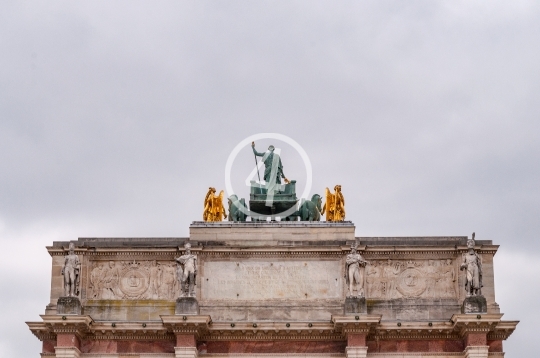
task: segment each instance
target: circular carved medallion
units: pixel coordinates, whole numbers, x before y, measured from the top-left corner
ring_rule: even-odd
[[[397,289],[403,296],[408,297],[417,297],[421,295],[427,288],[427,284],[425,279],[422,274],[418,269],[414,268],[408,268],[399,274],[398,278],[398,282]]]
[[[149,286],[149,278],[147,274],[142,270],[135,268],[131,268],[123,272],[120,279],[120,289],[125,295],[129,297],[136,298],[142,295],[148,290]]]

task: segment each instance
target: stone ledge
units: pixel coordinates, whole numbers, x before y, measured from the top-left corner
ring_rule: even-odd
[[[355,227],[352,221],[334,222],[320,221],[316,222],[302,221],[279,221],[257,222],[248,221],[244,222],[231,222],[229,221],[215,222],[193,221],[189,228],[224,228],[228,227],[241,228],[277,228],[275,227],[292,228],[296,227],[303,228],[311,228],[334,227]]]

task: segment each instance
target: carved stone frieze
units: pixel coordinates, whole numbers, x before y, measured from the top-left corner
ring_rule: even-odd
[[[87,284],[87,299],[101,299],[105,300],[124,299],[129,300],[152,299],[158,299],[173,300],[179,295],[179,286],[176,271],[176,264],[172,261],[139,261],[135,260],[125,261],[90,261],[90,266]]]
[[[249,261],[206,261],[201,264],[203,271],[201,295],[202,300],[243,300],[257,302],[272,300],[293,300],[305,302],[321,299],[343,299],[342,263],[337,260],[284,260],[280,261],[259,259]]]
[[[449,259],[441,259],[437,260],[369,260],[366,269],[366,294],[368,298],[388,300],[402,298],[456,298],[456,292],[455,288],[456,276],[455,266],[453,260]]]

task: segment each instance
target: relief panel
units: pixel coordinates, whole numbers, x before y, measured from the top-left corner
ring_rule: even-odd
[[[367,298],[376,299],[421,298],[457,298],[456,293],[456,284],[457,276],[453,260],[449,259],[437,260],[368,260],[368,264],[366,267],[366,291]]]
[[[172,300],[177,298],[179,294],[179,290],[176,273],[176,264],[171,261],[133,261],[90,261],[89,275],[87,282],[87,299],[102,299],[106,300],[119,299],[135,300],[142,299],[159,299]]]

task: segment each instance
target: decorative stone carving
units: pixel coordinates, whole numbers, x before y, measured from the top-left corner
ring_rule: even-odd
[[[195,297],[195,292],[194,287],[196,283],[197,265],[197,256],[192,254],[190,250],[191,246],[188,242],[184,245],[185,249],[185,254],[175,259],[178,265],[177,268],[178,280],[180,284],[181,288],[181,297]]]
[[[479,256],[474,249],[475,243],[474,239],[475,233],[472,234],[472,239],[468,240],[467,245],[468,249],[468,253],[463,256],[463,262],[460,267],[460,270],[466,270],[465,288],[467,297],[481,295],[482,281],[482,267],[481,260]]]
[[[364,297],[364,279],[365,267],[367,263],[359,253],[358,254],[356,246],[351,246],[351,253],[347,255],[346,259],[345,276],[346,282],[348,289],[348,293],[347,297]],[[356,291],[356,296],[354,292],[354,291]]]
[[[396,289],[404,298],[418,297],[425,292],[429,282],[435,283],[435,272],[432,268],[433,260],[430,261],[426,269],[429,269],[427,278],[425,280],[421,271],[414,267],[414,263],[410,260],[407,264],[407,268],[399,274],[396,283]],[[429,288],[434,289],[435,285]]]
[[[403,298],[456,298],[455,283],[456,275],[452,259],[430,260],[390,260],[382,261],[371,260],[367,263],[366,270],[366,296],[371,299],[383,299],[385,300]]]
[[[74,244],[70,242],[69,247],[69,253],[65,257],[64,264],[61,273],[64,277],[64,296],[69,297],[75,297],[79,295],[80,271],[81,265],[80,261],[78,257],[74,252]]]
[[[103,299],[107,300],[116,299],[160,299],[173,300],[177,295],[177,284],[175,264],[173,262],[143,261],[109,261],[108,262],[96,261],[92,262],[91,268],[88,281],[88,298],[93,299]]]

